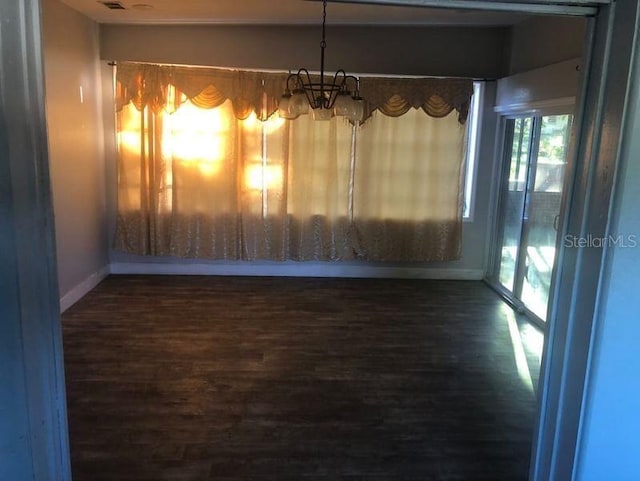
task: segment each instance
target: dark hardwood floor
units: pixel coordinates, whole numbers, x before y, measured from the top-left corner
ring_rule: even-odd
[[[143,276],[111,276],[63,315],[63,325],[73,481],[256,480],[491,480],[510,481],[527,480],[536,398],[517,370],[505,304],[481,282],[390,280]],[[530,363],[535,381],[535,362]]]

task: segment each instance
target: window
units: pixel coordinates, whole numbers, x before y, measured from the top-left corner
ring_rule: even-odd
[[[118,136],[119,142],[117,248],[136,254],[226,259],[424,261],[458,259],[460,252],[461,226],[460,207],[463,147],[467,128],[459,120],[471,92],[471,83],[454,80],[444,86],[443,79],[411,79],[402,97],[386,81],[378,81],[378,102],[363,125],[353,125],[341,117],[322,122],[303,116],[294,120],[280,119],[277,114],[269,115],[278,101],[261,88],[271,84],[250,73],[224,72],[211,76],[199,69],[188,72],[145,66],[123,71],[118,108]],[[170,83],[150,93],[144,88],[158,84],[157,78],[181,82],[190,94]],[[418,109],[405,98],[415,99],[413,87],[424,97]],[[255,86],[245,91],[236,89],[253,78]],[[394,92],[387,100],[385,88]]]
[[[474,82],[474,92],[470,108],[468,122],[468,133],[465,168],[464,198],[463,211],[463,219],[468,220],[473,220],[473,212],[475,197],[475,190],[477,158],[479,150],[479,130],[481,122],[481,107],[483,103],[484,85],[482,82]]]

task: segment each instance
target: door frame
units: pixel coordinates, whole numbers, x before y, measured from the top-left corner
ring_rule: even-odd
[[[334,3],[352,3],[399,6],[425,7],[457,9],[484,10],[493,11],[527,13],[541,15],[588,16],[597,15],[598,8],[611,4],[613,0],[330,0]]]
[[[541,125],[540,120],[543,116],[560,115],[574,115],[575,106],[561,99],[558,103],[550,101],[545,108],[530,108],[526,105],[520,106],[516,109],[499,114],[497,140],[495,150],[496,158],[500,160],[496,170],[496,197],[493,204],[496,214],[491,223],[490,243],[485,282],[518,312],[523,313],[538,327],[544,331],[546,322],[524,304],[517,295],[522,286],[517,285],[523,266],[523,253],[519,248],[514,274],[514,286],[512,291],[502,285],[498,277],[502,245],[501,234],[504,228],[504,220],[500,214],[504,206],[504,192],[508,185],[509,167],[511,160],[511,154],[507,147],[507,143],[513,136],[513,129],[509,129],[509,121],[532,117],[531,143],[538,146],[528,154],[537,158]],[[531,169],[537,168],[536,164],[527,161],[526,190],[532,190],[536,179],[531,177]],[[561,205],[566,201],[566,189],[572,182],[568,177],[569,169],[567,165],[563,182],[562,198]],[[519,242],[520,246],[527,233],[526,221],[523,221]],[[553,301],[552,294],[555,281],[553,272],[549,295],[549,306]],[[525,202],[523,216],[526,212],[529,192],[525,192]],[[575,122],[575,117],[572,121],[571,131],[573,130]],[[558,238],[560,233],[558,229]]]
[[[0,424],[0,480],[67,481],[71,479],[63,360],[52,197],[50,188],[40,12],[38,0],[26,0],[18,2],[0,2],[0,168]]]
[[[30,442],[24,448],[28,462],[20,472],[30,479],[41,481],[70,479],[65,403],[64,372],[62,360],[51,197],[49,187],[44,104],[40,11],[38,0],[1,3],[3,53],[1,87],[11,86],[11,95],[4,91],[0,114],[1,165],[11,170],[11,175],[0,183],[0,197],[10,200],[0,213],[0,220],[12,242],[5,258],[13,267],[6,280],[14,288],[0,300],[0,308],[10,316],[4,321],[18,326],[15,339],[23,371],[17,373],[26,389],[27,418],[24,424],[16,427],[26,430]],[[606,236],[620,141],[631,133],[624,131],[624,114],[629,90],[639,91],[640,81],[629,76],[635,53],[638,6],[636,0],[576,0],[498,1],[450,0],[333,0],[340,2],[389,4],[411,6],[497,10],[529,13],[589,16],[585,73],[583,77],[572,136],[567,177],[573,178],[562,207],[560,232],[564,235]],[[603,249],[566,249],[560,245],[553,305],[545,339],[537,426],[534,437],[530,481],[573,480],[586,376],[591,357],[591,336],[603,273]],[[21,123],[8,123],[5,119],[19,115]],[[37,221],[25,222],[26,212],[36,217]]]

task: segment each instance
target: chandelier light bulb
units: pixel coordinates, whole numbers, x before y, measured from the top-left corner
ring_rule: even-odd
[[[352,98],[352,109],[347,118],[352,122],[358,123],[363,121],[364,117],[365,109],[364,100],[357,95]]]
[[[326,121],[330,120],[333,116],[333,111],[334,110],[320,107],[318,108],[312,109],[312,114],[313,120],[322,121]]]
[[[306,96],[303,89],[295,89],[289,101],[289,110],[292,115],[296,116],[302,115],[308,113],[309,109],[309,104]]]
[[[288,119],[293,119],[297,117],[291,110],[291,93],[287,91],[282,96],[278,105],[278,113],[281,118]]]
[[[334,109],[335,115],[342,116],[350,116],[355,115],[354,111],[355,107],[354,102],[350,94],[347,90],[344,90],[339,93],[337,97],[334,105]]]

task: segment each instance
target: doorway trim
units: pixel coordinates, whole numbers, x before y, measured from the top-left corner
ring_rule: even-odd
[[[551,306],[549,327],[541,376],[543,389],[531,468],[531,480],[540,481],[548,479],[555,481],[575,479],[578,441],[588,367],[591,361],[592,332],[595,323],[602,279],[605,248],[572,248],[564,245],[565,236],[604,237],[609,233],[609,216],[621,140],[624,134],[624,115],[629,89],[639,87],[629,76],[633,62],[638,5],[635,0],[619,0],[609,6],[601,8],[597,16],[589,20],[585,75],[581,78],[580,99],[577,106],[569,158],[567,194],[561,209],[562,223],[558,240],[557,282],[553,289],[554,302]]]
[[[66,408],[65,383],[60,322],[52,198],[49,177],[41,35],[40,5],[38,0],[27,0],[19,2],[0,2],[0,166],[0,308],[0,411],[3,425],[0,431],[0,480],[71,481]]]
[[[4,148],[1,164],[12,169],[8,185],[0,185],[0,195],[7,193],[11,200],[6,217],[0,217],[14,243],[7,254],[15,266],[15,295],[2,299],[1,307],[11,313],[10,321],[17,323],[22,333],[32,334],[21,339],[25,381],[29,398],[29,452],[35,481],[70,479],[64,389],[64,375],[60,337],[51,199],[48,179],[39,6],[38,0],[26,0],[1,8],[2,17],[16,22],[2,22],[3,65],[15,67],[2,69],[3,102],[14,98],[22,123],[6,124],[7,113],[14,113],[4,104],[0,106],[0,147],[17,141],[10,136],[16,132],[28,140],[17,148]],[[638,5],[636,0],[597,0],[549,1],[397,0],[333,0],[340,2],[450,8],[482,9],[525,13],[590,16],[585,68],[572,137],[567,178],[573,178],[561,211],[561,235],[605,235],[608,231],[609,210],[622,135],[628,90],[638,88],[637,81],[629,77],[633,57]],[[558,271],[551,317],[548,323],[542,374],[539,418],[534,440],[530,481],[573,479],[586,372],[590,359],[591,334],[598,301],[604,254],[602,249],[566,249],[561,245],[558,254]],[[20,217],[29,211],[38,217],[36,222],[23,223]],[[24,92],[31,87],[31,97]]]
[[[587,16],[596,15],[600,6],[610,4],[613,0],[483,0],[330,0],[334,3],[367,4],[397,6],[409,6],[413,7],[481,10],[524,13],[544,15]]]

